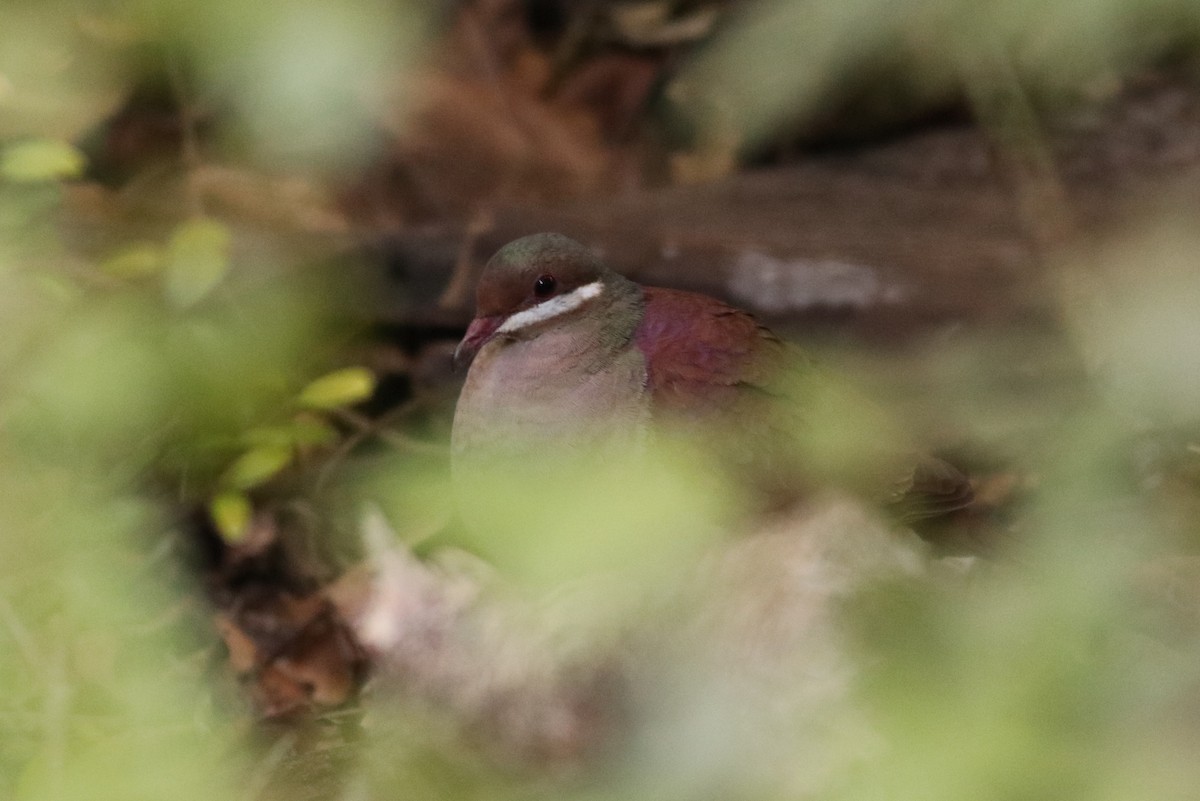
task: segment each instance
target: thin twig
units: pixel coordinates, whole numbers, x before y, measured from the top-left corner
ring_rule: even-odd
[[[21,621],[19,616],[7,598],[0,594],[0,616],[22,655],[33,672],[40,674],[44,668],[44,664],[37,646],[28,630]]]
[[[346,437],[328,457],[319,472],[314,485],[315,491],[319,491],[328,481],[336,467],[343,463],[357,446],[371,437],[375,437],[402,450],[430,455],[443,456],[446,452],[445,447],[419,441],[399,432],[386,429],[386,425],[415,411],[417,403],[410,401],[375,419],[369,418],[347,409],[333,410],[333,416],[354,428],[355,432]]]
[[[438,309],[459,309],[469,306],[473,280],[472,260],[471,256],[475,243],[480,236],[494,228],[495,222],[491,209],[478,210],[469,220],[450,279],[437,302]]]
[[[1008,180],[1016,197],[1018,217],[1039,255],[1043,257],[1076,238],[1077,225],[1051,149],[1035,108],[1009,55],[1000,42],[986,36],[978,40],[976,49],[961,59],[967,92],[974,113],[986,135],[991,139],[1004,178]]]
[[[203,164],[199,143],[198,128],[198,114],[185,77],[181,58],[176,48],[170,48],[166,58],[169,82],[177,104],[181,133],[181,156],[185,171],[185,197],[190,215],[197,218],[206,216],[204,198],[196,178]]]

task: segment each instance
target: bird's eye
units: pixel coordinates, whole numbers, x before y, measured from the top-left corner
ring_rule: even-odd
[[[555,290],[557,286],[557,280],[551,275],[547,274],[543,274],[536,279],[533,287],[535,296],[542,298],[550,296]]]

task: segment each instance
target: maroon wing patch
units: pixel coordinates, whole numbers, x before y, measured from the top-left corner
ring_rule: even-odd
[[[656,411],[688,416],[731,410],[747,397],[770,392],[775,379],[786,366],[789,352],[787,346],[749,314],[704,295],[676,290],[648,287],[644,291],[645,308],[644,317],[636,332],[636,342],[646,359],[649,389]]]

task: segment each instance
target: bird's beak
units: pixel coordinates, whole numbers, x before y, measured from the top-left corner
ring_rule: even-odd
[[[463,338],[455,350],[453,360],[456,369],[461,369],[470,363],[478,352],[495,333],[503,322],[503,317],[498,316],[477,317],[470,324]]]

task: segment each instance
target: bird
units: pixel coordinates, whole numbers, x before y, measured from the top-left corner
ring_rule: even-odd
[[[666,436],[690,436],[723,475],[732,475],[773,504],[789,496],[801,499],[825,483],[866,497],[909,525],[967,507],[974,498],[969,480],[953,466],[908,444],[901,428],[838,381],[797,346],[778,337],[750,313],[703,294],[638,284],[607,266],[594,251],[560,233],[538,233],[509,242],[486,263],[477,282],[475,314],[455,352],[455,363],[468,368],[451,427],[451,468],[458,496],[471,497],[489,473],[530,475],[528,506],[567,492],[547,456],[552,453],[594,463],[622,457]],[[832,433],[823,421],[855,409],[868,411]]]

